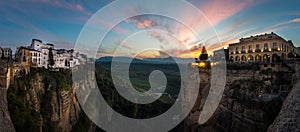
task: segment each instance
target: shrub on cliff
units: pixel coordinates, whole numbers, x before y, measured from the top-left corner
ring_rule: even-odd
[[[30,105],[25,99],[25,97],[20,95],[22,93],[16,92],[16,91],[14,87],[10,87],[7,98],[8,98],[8,106],[10,113],[12,121],[17,132],[18,131],[39,132],[39,124],[36,123],[39,121],[39,114],[33,110],[33,109]]]

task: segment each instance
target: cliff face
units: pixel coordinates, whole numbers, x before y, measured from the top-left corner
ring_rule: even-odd
[[[15,130],[12,122],[10,117],[8,109],[6,96],[7,90],[3,88],[0,88],[0,129],[1,131],[10,132],[14,132]]]
[[[289,94],[285,100],[282,107],[280,112],[273,123],[269,128],[268,131],[272,132],[275,131],[281,132],[288,131],[300,131],[300,70],[299,70],[295,73],[293,81],[293,87]]]
[[[11,117],[17,131],[64,131],[71,131],[73,126],[77,123],[81,111],[78,103],[75,96],[75,91],[70,84],[70,79],[68,76],[69,72],[62,73],[43,70],[30,73],[14,80],[8,91],[8,98],[9,110],[11,114]]]
[[[247,132],[258,131],[267,131],[268,127],[272,122],[277,114],[279,110],[281,105],[281,101],[278,96],[274,96],[258,98],[260,92],[265,86],[264,82],[256,80],[239,80],[232,83],[231,85],[227,84],[223,97],[216,111],[211,119],[206,123],[197,127],[193,127],[200,131],[209,131],[213,130],[218,131],[243,131]]]
[[[229,70],[227,74],[227,81],[225,89],[223,94],[222,99],[216,111],[212,117],[204,124],[200,125],[197,121],[198,121],[202,106],[208,94],[209,89],[209,85],[204,84],[200,89],[200,95],[197,103],[196,104],[199,110],[195,110],[191,112],[190,116],[185,120],[185,125],[186,131],[246,131],[267,131],[269,126],[270,126],[278,114],[282,105],[283,100],[286,96],[285,94],[289,89],[291,85],[291,77],[293,73],[289,73],[275,72],[268,70],[263,71],[251,70]],[[203,84],[207,81],[202,81]]]

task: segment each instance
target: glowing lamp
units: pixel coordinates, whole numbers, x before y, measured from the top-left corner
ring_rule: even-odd
[[[206,63],[202,62],[200,62],[199,65],[199,67],[203,67],[202,68],[206,67]]]

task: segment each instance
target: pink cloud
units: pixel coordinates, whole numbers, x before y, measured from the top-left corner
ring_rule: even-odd
[[[217,0],[210,0],[206,2],[208,3],[202,4],[199,8],[207,17],[210,21],[212,25],[215,25],[224,20],[232,16],[242,10],[254,4],[254,0],[246,0],[242,2],[239,0],[221,0],[223,1]]]
[[[152,20],[148,18],[144,17],[136,16],[137,17],[133,17],[125,20],[125,22],[130,23],[128,22],[133,22],[136,26],[136,27],[140,29],[149,28],[153,27],[158,26],[155,21]]]
[[[76,9],[80,11],[84,11],[84,9],[80,4],[76,4]]]

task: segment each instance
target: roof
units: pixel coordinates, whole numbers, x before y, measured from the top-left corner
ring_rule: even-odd
[[[29,51],[33,51],[40,52],[40,51],[32,49],[25,47],[22,46],[18,48],[20,49],[18,50],[22,49],[29,50]]]
[[[0,49],[5,50],[13,50],[10,48],[1,48],[0,46]]]
[[[32,39],[32,41],[37,41],[41,43],[42,43],[42,41],[38,39]]]
[[[238,43],[233,43],[228,45],[231,46],[236,45],[249,42],[259,41],[264,40],[277,39],[281,39],[287,42],[288,43],[293,44],[291,40],[288,40],[288,41],[283,38],[275,33],[271,32],[272,33],[268,34],[267,33],[259,35],[247,37],[245,38],[242,37],[239,41]]]
[[[46,45],[51,46],[53,46],[54,48],[54,44],[47,43]]]

